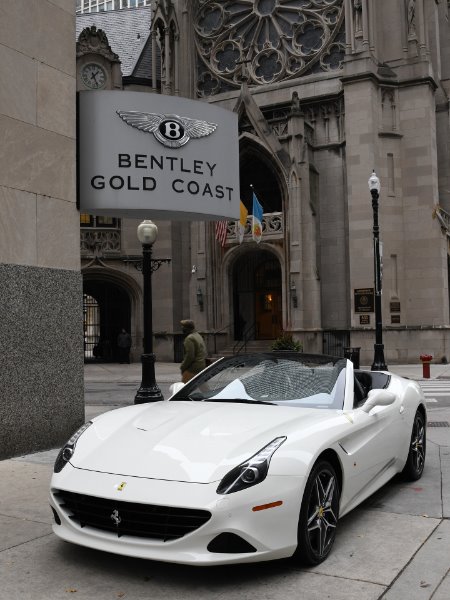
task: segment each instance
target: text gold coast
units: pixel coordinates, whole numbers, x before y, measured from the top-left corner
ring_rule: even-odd
[[[201,160],[187,160],[182,157],[157,155],[118,153],[117,158],[117,167],[122,172],[111,176],[97,175],[91,176],[91,188],[98,190],[110,189],[115,190],[131,190],[154,191],[158,184],[158,172],[166,174],[172,172],[171,188],[177,194],[189,194],[196,196],[232,200],[233,187],[226,186],[214,181],[217,164]],[[196,175],[210,177],[212,182],[199,182],[192,178]],[[142,177],[136,176],[136,169],[143,169]],[[126,169],[133,169],[133,176],[126,174]],[[144,170],[151,171],[152,175],[146,175]]]

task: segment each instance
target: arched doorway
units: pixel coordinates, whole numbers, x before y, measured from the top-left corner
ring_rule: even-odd
[[[95,280],[85,280],[83,284],[84,343],[84,360],[99,359],[106,361],[114,361],[118,360],[117,349],[117,337],[122,327],[131,332],[131,304],[129,295],[122,287],[112,282]]]
[[[233,269],[233,300],[234,322],[234,335],[236,340],[247,339],[275,339],[282,331],[282,280],[280,263],[276,256],[267,250],[258,250],[245,253],[235,263]]]

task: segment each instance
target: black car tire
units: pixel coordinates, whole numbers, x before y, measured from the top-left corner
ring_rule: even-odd
[[[319,460],[313,468],[306,484],[301,507],[298,528],[298,546],[294,558],[307,565],[317,565],[327,558],[332,548],[334,542],[339,513],[339,499],[340,495],[339,484],[334,467],[328,461]]]
[[[421,478],[424,468],[426,452],[426,427],[424,415],[418,410],[415,415],[413,425],[409,448],[407,460],[402,473],[405,478],[410,481],[415,481]]]

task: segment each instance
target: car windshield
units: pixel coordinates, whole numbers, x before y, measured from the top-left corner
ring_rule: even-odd
[[[171,400],[184,400],[216,402],[233,402],[256,403],[305,407],[343,409],[344,400],[346,359],[317,355],[290,354],[285,356],[275,353],[253,355],[245,355],[222,360],[212,365],[193,381],[184,386]]]

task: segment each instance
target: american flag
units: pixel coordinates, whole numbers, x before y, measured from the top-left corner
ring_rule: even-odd
[[[227,220],[222,220],[224,221],[220,221],[216,222],[215,229],[215,236],[216,238],[219,242],[222,247],[225,245],[227,236],[227,227],[228,223]]]

